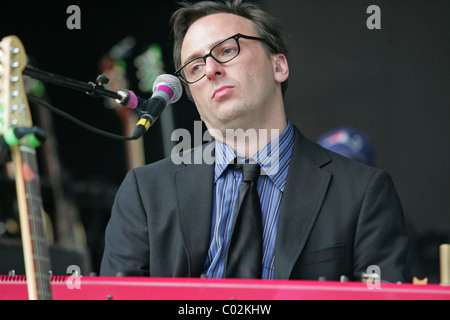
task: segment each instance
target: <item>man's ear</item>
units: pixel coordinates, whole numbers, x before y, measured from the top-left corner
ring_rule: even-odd
[[[276,54],[272,56],[272,59],[274,67],[275,80],[280,83],[282,83],[288,79],[289,77],[289,68],[286,56],[283,54]]]

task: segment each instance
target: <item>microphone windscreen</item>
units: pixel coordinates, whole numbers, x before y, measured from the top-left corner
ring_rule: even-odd
[[[173,93],[173,97],[171,103],[175,103],[181,98],[183,91],[182,85],[179,79],[175,76],[168,74],[164,74],[157,77],[153,85],[153,92],[157,91],[159,87],[163,86],[167,86],[171,89]]]

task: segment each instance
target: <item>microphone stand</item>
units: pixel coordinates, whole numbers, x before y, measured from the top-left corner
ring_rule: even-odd
[[[94,83],[92,82],[86,83],[76,80],[58,75],[31,67],[25,67],[22,73],[27,76],[43,81],[78,91],[81,91],[92,97],[103,97],[115,99],[117,103],[125,106],[130,98],[130,96],[123,90],[116,92],[104,89],[103,85],[108,83],[109,79],[103,75],[99,75]],[[136,140],[143,136],[148,129],[151,123],[151,118],[147,113],[139,111],[139,108],[136,108],[140,116],[140,120],[137,124],[131,137],[124,137],[113,134],[103,132],[102,130],[97,129],[85,124],[70,116],[65,115],[57,109],[42,101],[40,101],[31,97],[27,97],[32,101],[48,108],[54,112],[65,117],[75,123],[89,130],[101,135],[114,139],[130,141],[128,140]],[[138,104],[144,103],[147,101],[139,98],[138,98]]]
[[[82,91],[91,96],[98,97],[102,96],[115,99],[120,100],[124,99],[124,97],[115,92],[104,89],[103,85],[108,83],[109,79],[105,75],[100,75],[97,79],[95,83],[92,82],[86,83],[58,75],[34,68],[29,67],[25,67],[23,74],[39,80],[62,86],[73,90]]]

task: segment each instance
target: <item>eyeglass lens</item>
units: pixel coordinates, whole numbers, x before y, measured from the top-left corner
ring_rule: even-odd
[[[224,41],[215,46],[211,51],[210,54],[204,57],[200,57],[193,60],[183,68],[182,73],[183,77],[189,82],[194,82],[202,78],[205,74],[206,57],[211,56],[215,60],[220,63],[224,63],[228,62],[236,57],[239,53],[239,47],[237,41],[233,38]]]

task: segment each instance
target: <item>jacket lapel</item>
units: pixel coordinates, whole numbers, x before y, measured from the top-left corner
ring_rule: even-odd
[[[303,137],[299,130],[295,129],[296,137],[283,199],[279,220],[275,253],[274,279],[289,279],[292,270],[306,243],[320,210],[326,194],[331,177],[331,174],[320,168],[331,161],[331,160],[322,149],[310,141]]]
[[[187,253],[190,272],[189,277],[197,277],[202,273],[208,250],[210,241],[210,233],[212,217],[212,207],[214,184],[214,164],[206,164],[202,156],[204,147],[211,145],[208,144],[202,147],[195,148],[190,158],[191,162],[175,173],[175,180],[176,184],[180,218],[182,235],[185,245]]]

